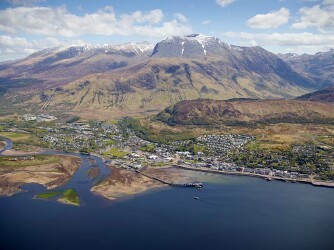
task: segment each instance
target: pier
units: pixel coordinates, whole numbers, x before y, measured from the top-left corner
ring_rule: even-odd
[[[201,188],[203,187],[203,183],[199,182],[181,183],[172,183],[156,177],[148,175],[139,170],[135,170],[135,172],[142,175],[146,177],[157,181],[170,186],[177,187],[186,187],[197,188]]]

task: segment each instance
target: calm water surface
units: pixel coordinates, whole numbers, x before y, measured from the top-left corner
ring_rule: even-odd
[[[8,197],[0,198],[0,249],[295,249],[334,249],[334,190],[301,184],[285,183],[274,181],[270,182],[255,178],[195,173],[206,184],[201,191],[185,188],[169,188],[132,197],[123,201],[112,202],[84,191],[84,186],[92,185],[77,177],[71,182],[78,190],[84,205],[80,207],[63,205],[56,202],[33,199],[36,193],[43,192],[44,188],[38,185],[26,185],[25,188],[30,191]],[[194,200],[193,196],[199,196],[201,200]]]

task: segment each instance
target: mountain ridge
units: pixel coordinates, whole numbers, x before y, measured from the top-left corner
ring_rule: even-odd
[[[129,114],[158,112],[171,105],[183,100],[190,100],[200,98],[207,98],[221,100],[236,98],[267,99],[294,98],[315,90],[315,83],[294,71],[289,65],[276,55],[260,47],[242,47],[226,44],[217,38],[196,34],[182,37],[170,37],[158,43],[154,47],[144,43],[145,53],[133,51],[133,44],[121,45],[111,48],[106,52],[105,47],[101,49],[83,47],[67,49],[65,54],[61,51],[49,56],[50,51],[40,52],[20,62],[23,69],[21,76],[31,76],[31,83],[38,80],[43,82],[35,84],[36,88],[21,89],[9,88],[4,96],[8,102],[12,102],[16,110],[27,108],[31,110],[44,110],[48,112],[59,111],[85,113],[93,114],[97,110],[110,115],[119,116]],[[27,61],[29,65],[22,65]],[[0,77],[4,71],[0,70]],[[13,85],[18,84],[15,80]],[[15,98],[22,101],[17,102]]]
[[[323,89],[332,85],[334,85],[334,49],[330,49],[329,51],[325,52],[319,52],[313,55],[308,54],[304,54],[300,55],[292,53],[284,54],[278,54],[279,57],[290,65],[295,71],[304,76],[308,78],[313,79],[313,81],[318,83],[318,89]]]
[[[131,43],[116,45],[109,44],[99,45],[85,44],[87,45],[75,45],[63,46],[46,49],[36,52],[21,60],[0,66],[0,77],[4,79],[20,79],[23,81],[27,77],[42,81],[49,85],[55,84],[58,85],[65,84],[90,74],[95,73],[102,73],[137,63],[148,58],[151,54],[153,47],[150,43],[144,42],[142,43]]]

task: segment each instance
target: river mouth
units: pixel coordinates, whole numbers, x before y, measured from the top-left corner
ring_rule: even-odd
[[[43,185],[32,183],[24,184],[19,188],[23,190],[23,194],[19,195],[25,195],[31,197],[35,197],[40,194],[54,192],[64,193],[68,190],[74,190],[77,194],[80,200],[80,205],[94,204],[95,205],[101,203],[100,201],[102,200],[100,196],[94,194],[90,191],[92,187],[105,180],[111,173],[111,169],[105,164],[103,159],[93,155],[84,155],[76,153],[62,152],[54,150],[46,150],[41,152],[33,154],[29,153],[25,156],[38,155],[59,155],[79,157],[82,160],[78,168],[75,172],[65,184],[55,188],[47,190]],[[6,146],[2,149],[1,148],[0,154],[7,150],[11,150],[13,146],[13,142],[7,138],[1,138],[6,142]],[[60,197],[56,195],[57,196],[47,199],[50,201],[55,201]],[[94,172],[94,175],[89,175],[90,171]],[[25,155],[20,154],[19,157],[24,157]],[[18,156],[16,155],[5,155],[8,156]]]

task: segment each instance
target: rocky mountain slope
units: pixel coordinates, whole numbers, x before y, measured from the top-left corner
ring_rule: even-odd
[[[319,85],[318,89],[326,87],[334,84],[334,49],[329,50],[331,51],[325,52],[320,52],[313,55],[306,54],[300,55],[290,53],[288,54],[279,54],[278,56],[286,62],[297,72],[306,77],[311,79]]]
[[[196,99],[198,100],[182,101],[172,106],[159,113],[155,118],[170,125],[208,125],[215,124],[238,125],[251,125],[255,123],[278,123],[282,122],[291,123],[334,123],[334,104],[315,102],[311,102],[292,100],[263,100],[241,101],[223,101],[203,99]]]
[[[91,45],[93,44],[65,46],[47,49],[34,53],[26,58],[15,62],[11,62],[0,65],[0,84],[6,82],[9,88],[11,83],[15,88],[18,83],[20,88],[23,83],[25,86],[36,85],[40,87],[40,85],[61,85],[78,79],[89,74],[96,73],[110,72],[116,69],[129,66],[147,59],[152,54],[153,46],[149,43],[145,42],[143,43],[133,43],[118,45],[102,44],[104,45]]]
[[[17,78],[24,79],[30,79],[38,88],[26,88],[22,90],[9,90],[4,97],[8,103],[12,103],[16,110],[27,109],[35,110],[54,111],[58,110],[75,112],[90,117],[100,112],[99,116],[111,115],[118,116],[153,113],[162,110],[166,107],[183,100],[190,100],[200,98],[207,98],[221,100],[233,98],[291,98],[302,95],[316,89],[314,82],[296,72],[278,56],[259,47],[240,47],[227,44],[216,38],[196,34],[183,37],[170,37],[158,43],[154,48],[148,44],[131,44],[125,45],[87,48],[83,47],[70,47],[64,50],[54,49],[42,51],[14,64],[1,66],[0,75],[8,85],[7,78],[17,84]],[[41,85],[48,88],[40,89]],[[26,82],[23,86],[31,84]],[[37,80],[42,82],[36,84]]]

